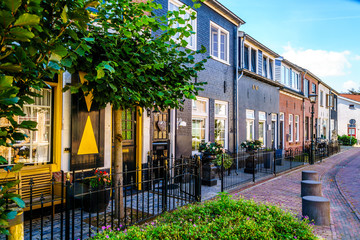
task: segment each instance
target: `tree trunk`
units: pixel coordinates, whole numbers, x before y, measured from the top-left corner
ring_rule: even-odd
[[[120,110],[114,110],[114,122],[115,138],[114,136],[115,142],[115,154],[114,158],[115,176],[115,205],[116,215],[119,220],[124,218],[124,212],[125,208],[123,198],[123,162],[122,139],[122,111]]]

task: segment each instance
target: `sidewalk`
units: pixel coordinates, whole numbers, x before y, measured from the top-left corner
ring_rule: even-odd
[[[256,201],[261,202],[267,202],[278,205],[282,208],[293,212],[301,217],[301,199],[300,195],[301,189],[301,170],[313,170],[317,171],[321,177],[322,187],[324,197],[330,199],[331,207],[331,226],[315,226],[315,233],[320,236],[326,239],[360,239],[360,220],[358,216],[360,208],[360,148],[354,148],[347,151],[334,155],[320,163],[313,165],[308,165],[304,167],[248,188],[243,190],[231,191],[231,193],[235,198],[241,196],[248,199],[252,198]]]

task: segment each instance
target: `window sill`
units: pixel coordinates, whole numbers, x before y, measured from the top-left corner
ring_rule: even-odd
[[[222,63],[227,65],[230,66],[231,66],[229,62],[225,61],[214,56],[210,55],[211,59],[215,60]]]

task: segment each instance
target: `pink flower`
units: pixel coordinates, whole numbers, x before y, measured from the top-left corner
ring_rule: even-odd
[[[295,237],[294,235],[294,239],[297,239],[296,235]]]
[[[195,226],[197,225],[193,224],[194,227],[197,227]]]
[[[109,238],[108,234],[107,236],[106,234],[106,238]]]

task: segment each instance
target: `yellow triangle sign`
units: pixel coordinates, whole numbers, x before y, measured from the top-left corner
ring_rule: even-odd
[[[92,103],[92,99],[93,97],[92,90],[91,92],[87,93],[89,92],[84,92],[84,95],[85,99],[88,112],[90,112],[91,107]],[[79,72],[79,75],[81,83],[83,84],[88,81],[85,79],[86,73],[84,72]]]
[[[77,155],[91,154],[95,154],[99,153],[94,134],[93,128],[91,123],[90,116],[88,116],[84,130],[80,144]]]

